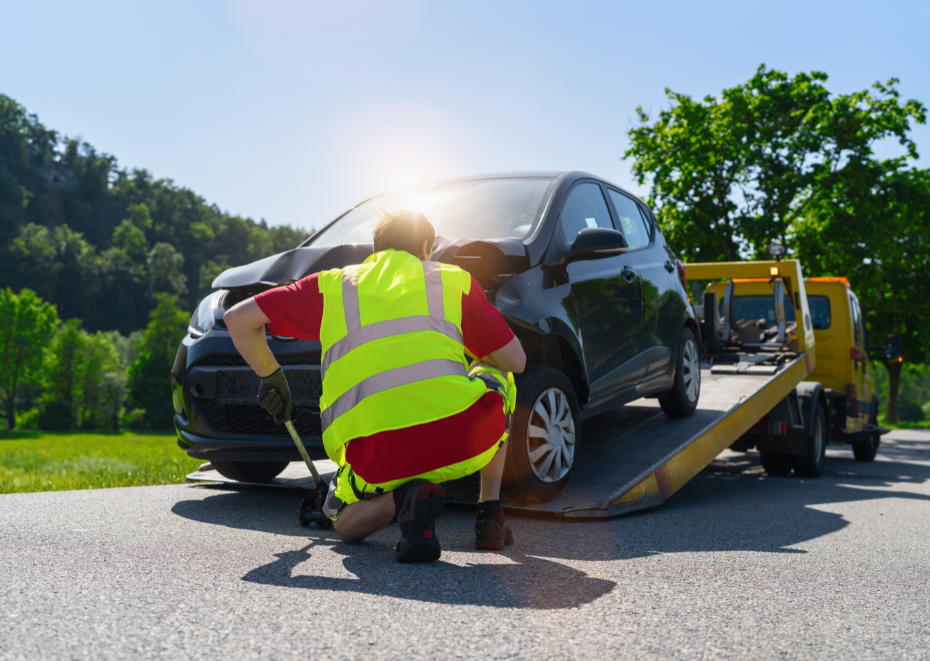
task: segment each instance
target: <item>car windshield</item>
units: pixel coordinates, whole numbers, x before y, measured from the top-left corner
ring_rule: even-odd
[[[371,241],[373,228],[384,212],[403,210],[421,210],[433,225],[438,236],[449,238],[466,238],[482,240],[505,238],[523,239],[529,235],[538,221],[547,192],[552,182],[550,178],[514,178],[510,179],[486,179],[435,184],[374,197],[353,209],[332,225],[314,236],[310,242],[313,246],[333,246]]]

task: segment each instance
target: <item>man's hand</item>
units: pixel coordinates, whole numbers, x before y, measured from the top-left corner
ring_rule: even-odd
[[[261,377],[261,385],[258,392],[258,401],[260,406],[273,416],[276,424],[280,425],[290,420],[292,411],[292,399],[288,384],[282,368],[279,368],[267,377]]]

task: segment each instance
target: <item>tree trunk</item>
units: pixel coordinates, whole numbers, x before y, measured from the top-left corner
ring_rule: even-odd
[[[890,423],[897,423],[897,412],[896,408],[899,384],[899,379],[902,367],[902,363],[897,361],[890,361],[886,363],[889,376],[889,383],[888,400],[886,408],[886,421]]]
[[[15,427],[15,409],[14,404],[15,392],[7,396],[6,414],[8,426],[8,430],[13,430]]]

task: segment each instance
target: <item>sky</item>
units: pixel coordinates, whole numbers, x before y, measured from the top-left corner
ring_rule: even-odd
[[[142,168],[189,188],[230,213],[306,229],[319,228],[349,208],[375,194],[450,177],[515,170],[583,170],[603,177],[643,196],[648,191],[633,180],[630,161],[622,160],[638,105],[653,114],[668,106],[665,88],[696,97],[715,95],[750,78],[760,64],[788,72],[825,71],[830,91],[847,94],[896,76],[902,96],[930,104],[930,2],[794,2],[603,2],[386,0],[161,0],[157,2],[0,0],[0,92],[13,97],[48,126],[117,157],[122,168]],[[921,152],[920,167],[930,167],[930,128],[918,125],[912,134]],[[899,155],[895,144],[882,144],[881,155]]]

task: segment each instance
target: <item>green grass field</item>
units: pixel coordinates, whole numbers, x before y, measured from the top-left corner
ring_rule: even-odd
[[[186,474],[192,472],[203,462],[191,459],[178,448],[175,435],[164,433],[143,433],[125,432],[103,433],[14,432],[0,432],[0,493],[10,493],[156,485],[182,483]]]

